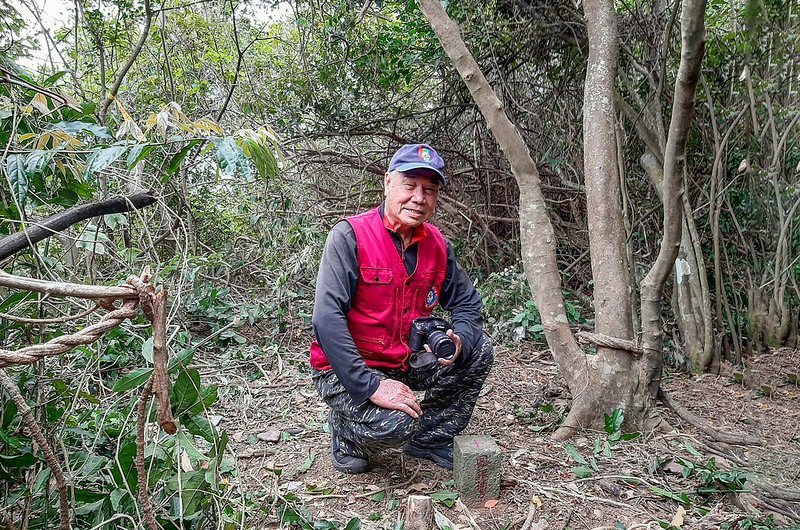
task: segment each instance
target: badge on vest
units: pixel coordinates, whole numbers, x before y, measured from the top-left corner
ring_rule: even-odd
[[[426,309],[431,309],[437,304],[439,299],[439,295],[437,291],[435,286],[431,286],[429,290],[426,298],[425,305]]]

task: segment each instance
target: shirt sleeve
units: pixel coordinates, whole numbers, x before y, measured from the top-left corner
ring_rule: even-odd
[[[454,331],[462,340],[462,349],[461,360],[466,359],[473,352],[483,333],[483,319],[481,313],[481,299],[470,278],[457,261],[452,245],[447,241],[447,269],[441,296],[441,304],[443,309],[450,312]]]
[[[330,232],[326,242],[317,277],[315,303],[312,319],[312,325],[315,336],[336,375],[355,403],[360,404],[367,400],[377,389],[381,379],[369,369],[355,346],[347,325],[347,314],[357,286],[358,274],[357,242],[355,234],[350,224],[345,221],[339,221]]]

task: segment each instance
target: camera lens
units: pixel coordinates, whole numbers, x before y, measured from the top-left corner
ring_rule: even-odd
[[[428,337],[428,343],[433,353],[439,358],[449,359],[455,354],[456,350],[455,342],[444,332],[436,330],[430,333]]]

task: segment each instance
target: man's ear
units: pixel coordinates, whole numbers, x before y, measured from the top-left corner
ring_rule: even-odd
[[[388,193],[388,189],[391,182],[391,176],[390,172],[386,172],[384,178],[384,195],[386,196]]]

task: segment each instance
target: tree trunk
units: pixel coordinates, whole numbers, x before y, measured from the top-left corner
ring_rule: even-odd
[[[568,324],[555,252],[556,244],[554,231],[547,214],[537,168],[519,132],[506,115],[503,105],[481,71],[462,39],[458,25],[449,18],[438,0],[420,0],[420,8],[469,90],[500,147],[508,159],[519,187],[519,209],[521,233],[522,260],[527,279],[532,291],[533,297],[542,319],[546,339],[556,359],[561,372],[574,395],[581,393],[586,386],[587,376],[585,356],[577,344]]]
[[[546,212],[537,169],[521,136],[504,112],[503,106],[464,44],[458,27],[447,15],[437,0],[420,0],[421,9],[465,83],[510,163],[520,189],[520,220],[522,235],[522,257],[528,281],[545,328],[545,335],[575,400],[568,416],[554,437],[563,438],[580,429],[603,426],[603,413],[621,407],[626,413],[626,424],[629,429],[646,430],[662,425],[662,421],[655,411],[662,357],[660,291],[671,271],[681,237],[683,176],[686,144],[704,45],[704,0],[687,0],[682,6],[682,56],[676,85],[672,119],[665,151],[662,188],[664,200],[664,234],[658,259],[642,283],[642,317],[644,354],[635,360],[630,352],[600,346],[597,356],[586,357],[578,347],[568,325],[556,262],[554,232]],[[585,3],[590,54],[585,99],[585,120],[586,178],[593,274],[595,279],[596,320],[599,333],[619,339],[632,339],[630,290],[624,254],[625,244],[616,161],[613,94],[617,57],[616,17],[611,0],[591,0]]]
[[[594,284],[595,330],[599,334],[626,340],[633,339],[631,292],[632,288],[626,262],[626,242],[618,171],[614,100],[613,96],[618,58],[617,23],[612,0],[588,0],[584,2],[589,45],[589,55],[584,94],[584,165],[590,250]],[[576,395],[569,414],[556,434],[558,438],[568,435],[571,429],[579,430],[586,428],[602,429],[604,413],[617,409],[628,410],[639,389],[648,387],[642,384],[631,369],[634,358],[632,352],[599,346],[596,355],[587,357],[589,368],[587,389]]]

